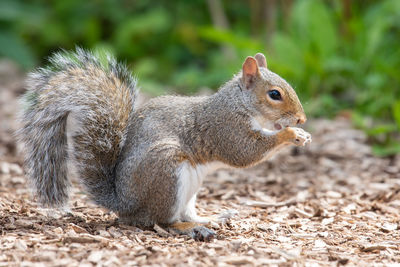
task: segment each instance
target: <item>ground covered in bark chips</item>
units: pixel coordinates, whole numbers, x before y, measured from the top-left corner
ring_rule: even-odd
[[[72,213],[66,215],[62,213],[39,208],[31,194],[21,166],[21,159],[11,133],[17,127],[14,115],[17,110],[15,98],[23,92],[22,76],[9,62],[0,62],[0,266],[95,266],[176,265],[188,266],[205,265],[229,266],[234,265],[277,265],[282,266],[347,265],[352,266],[400,264],[400,156],[382,159],[373,157],[364,134],[354,129],[346,119],[326,120],[313,120],[305,126],[313,134],[313,143],[305,148],[292,148],[284,151],[267,163],[245,170],[220,170],[209,176],[199,194],[197,206],[200,215],[214,217],[216,221],[208,226],[217,231],[218,237],[209,243],[197,242],[182,236],[176,236],[157,226],[152,229],[145,229],[119,224],[115,215],[92,204],[76,183],[72,192],[70,204]]]

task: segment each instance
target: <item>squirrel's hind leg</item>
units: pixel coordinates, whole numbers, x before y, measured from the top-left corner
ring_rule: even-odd
[[[187,235],[194,239],[198,241],[209,241],[213,239],[216,235],[214,231],[204,226],[206,224],[210,222],[211,218],[204,217],[198,216],[195,207],[196,197],[196,193],[190,200],[187,204],[186,210],[184,212],[181,216],[181,220],[184,222],[177,222],[172,224],[168,226],[169,230],[177,233],[183,235]]]
[[[202,224],[206,224],[211,222],[212,220],[211,218],[198,216],[196,210],[195,206],[196,200],[196,193],[190,200],[187,205],[186,209],[182,215],[182,221],[187,222],[192,222]]]
[[[167,227],[172,231],[182,235],[187,235],[194,239],[198,241],[209,241],[213,239],[216,235],[214,231],[204,226],[204,225],[209,223],[211,220],[211,218],[203,217],[197,215],[194,209],[194,203],[192,211],[188,206],[188,210],[183,218],[183,222],[177,222]]]
[[[177,169],[178,186],[176,204],[176,212],[171,223],[168,227],[170,231],[183,235],[187,235],[196,240],[201,241],[209,241],[217,235],[213,230],[209,229],[203,225],[209,223],[212,219],[198,216],[197,214],[195,205],[196,201],[196,195],[202,183],[202,181],[205,175],[203,168],[200,166],[193,166],[187,162],[183,162]]]

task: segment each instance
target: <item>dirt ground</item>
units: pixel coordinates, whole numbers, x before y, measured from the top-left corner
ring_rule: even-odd
[[[389,158],[377,158],[372,155],[364,134],[352,128],[350,123],[344,118],[333,120],[313,120],[305,126],[313,134],[313,143],[305,148],[293,148],[285,150],[269,162],[250,169],[238,170],[219,170],[207,178],[199,194],[197,207],[200,215],[214,217],[216,221],[210,225],[219,236],[209,243],[197,242],[182,236],[175,236],[158,227],[154,229],[142,229],[120,224],[114,214],[92,204],[76,182],[70,200],[72,215],[39,208],[31,194],[21,166],[21,159],[12,134],[16,127],[15,114],[18,109],[15,98],[23,92],[23,76],[10,62],[0,61],[0,266],[116,266],[159,265],[195,266],[200,265],[229,266],[233,265],[310,266],[328,265],[369,266],[386,266],[400,264],[400,155]]]

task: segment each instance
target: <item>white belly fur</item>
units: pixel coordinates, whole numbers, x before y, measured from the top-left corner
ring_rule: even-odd
[[[178,185],[177,196],[175,205],[174,210],[174,214],[171,219],[171,223],[178,221],[189,221],[204,222],[199,216],[198,218],[195,208],[196,195],[198,191],[202,185],[204,178],[207,174],[212,172],[220,168],[228,166],[219,162],[215,162],[193,166],[187,161],[180,164],[176,171],[178,179]]]

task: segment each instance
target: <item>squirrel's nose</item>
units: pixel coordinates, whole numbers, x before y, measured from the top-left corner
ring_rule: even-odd
[[[307,119],[305,115],[299,115],[298,117],[297,124],[301,124],[305,123]]]

